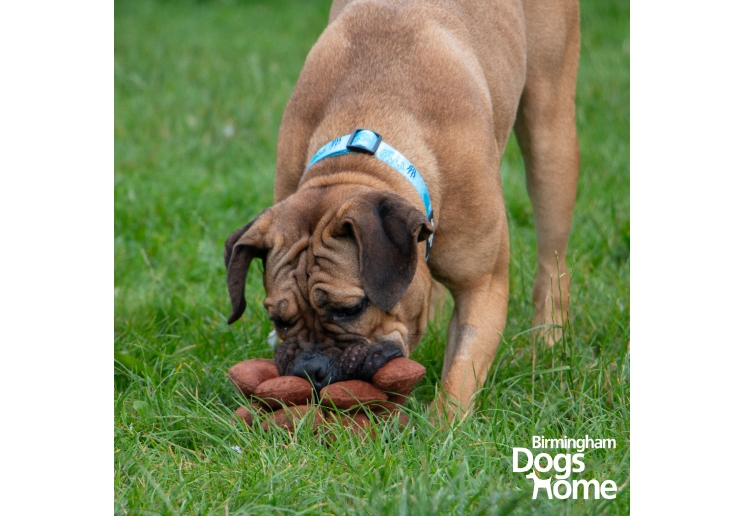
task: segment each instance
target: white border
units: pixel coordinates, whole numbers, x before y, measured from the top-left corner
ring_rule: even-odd
[[[726,514],[740,506],[736,484],[744,457],[738,442],[744,380],[744,344],[739,327],[744,309],[740,296],[744,286],[742,278],[742,196],[744,191],[742,149],[743,102],[741,5],[731,2],[636,2],[632,4],[631,112],[631,232],[632,236],[631,297],[632,350],[631,409],[631,506],[634,514]]]
[[[0,2],[0,61],[2,68],[0,107],[0,211],[2,247],[0,254],[0,342],[2,346],[0,389],[3,401],[3,485],[0,512],[5,514],[74,512],[78,514],[102,514],[111,510],[113,500],[112,405],[113,239],[113,2],[90,1],[84,2]]]

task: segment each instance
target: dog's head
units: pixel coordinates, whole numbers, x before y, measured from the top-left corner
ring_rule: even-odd
[[[355,379],[369,380],[389,359],[406,355],[419,341],[426,327],[431,281],[423,256],[423,242],[434,230],[422,212],[396,194],[359,186],[337,185],[302,190],[265,211],[247,225],[230,235],[224,247],[228,288],[233,309],[227,323],[234,323],[245,311],[244,287],[249,265],[254,258],[262,258],[264,266],[265,307],[281,341],[275,349],[275,361],[281,375],[308,377],[317,389],[334,382]]]

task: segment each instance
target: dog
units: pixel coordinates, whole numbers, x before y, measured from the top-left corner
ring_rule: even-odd
[[[232,310],[227,322],[233,324],[245,310],[245,278],[253,258],[264,262],[265,307],[279,337],[274,359],[281,374],[307,377],[318,390],[328,383],[352,379],[368,380],[390,359],[411,354],[426,331],[433,284],[442,283],[453,294],[454,310],[449,323],[440,392],[433,405],[451,417],[468,413],[493,361],[505,325],[508,297],[509,235],[498,166],[513,128],[525,162],[527,188],[533,205],[537,238],[537,271],[533,291],[534,321],[549,342],[567,318],[569,283],[565,262],[579,169],[574,96],[579,54],[579,12],[577,0],[343,0],[332,3],[329,24],[308,55],[286,109],[279,130],[273,205],[227,238],[224,255]]]

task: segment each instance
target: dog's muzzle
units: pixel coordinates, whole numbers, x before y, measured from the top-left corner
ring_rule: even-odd
[[[279,372],[286,376],[292,375],[304,378],[310,381],[317,392],[331,383],[355,379],[370,381],[376,372],[391,359],[404,356],[400,346],[394,342],[385,342],[370,344],[364,343],[353,343],[348,346],[339,355],[337,348],[335,353],[329,353],[310,351],[304,351],[296,357],[292,363],[287,363],[284,370]],[[281,346],[287,343],[282,343],[277,348],[276,353],[282,353]]]

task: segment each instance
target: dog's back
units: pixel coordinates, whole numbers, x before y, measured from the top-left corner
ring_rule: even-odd
[[[392,21],[404,24],[403,31],[410,31],[415,38],[417,45],[399,46],[400,52],[416,59],[427,53],[431,62],[430,76],[451,83],[463,83],[457,77],[461,72],[460,64],[471,74],[471,80],[481,88],[489,89],[496,125],[505,127],[495,135],[500,142],[505,141],[513,124],[517,104],[525,81],[526,65],[526,41],[524,13],[521,0],[493,0],[489,1],[457,0],[335,0],[331,10],[330,23],[337,18],[354,19],[358,28],[371,17],[384,16]],[[384,49],[385,43],[380,38],[378,42]],[[446,58],[455,59],[455,64]]]
[[[353,2],[334,2],[328,27],[311,51],[286,110],[280,134],[276,202],[295,192],[308,157],[308,152],[354,127],[373,127],[389,141],[394,141],[430,182],[446,189],[446,179],[438,177],[441,169],[455,171],[465,166],[472,170],[484,170],[479,164],[472,163],[471,147],[486,149],[496,143],[495,153],[500,156],[512,127],[525,77],[525,34],[520,2],[513,0],[467,5],[463,2],[429,1],[358,0]],[[281,152],[286,142],[293,147],[292,152]],[[473,134],[482,137],[484,141],[473,141]],[[451,158],[453,163],[440,162]]]

